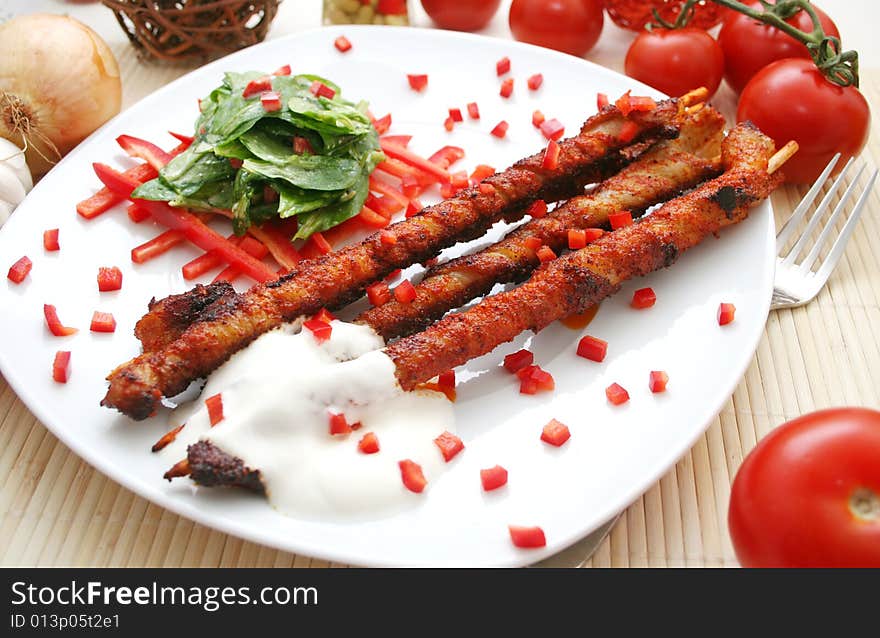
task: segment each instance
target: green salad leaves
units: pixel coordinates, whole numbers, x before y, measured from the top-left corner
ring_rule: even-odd
[[[244,98],[247,84],[267,77],[259,72],[226,73],[222,84],[200,103],[201,113],[196,123],[196,134],[193,144],[164,167],[157,178],[142,185],[132,195],[136,198],[166,201],[171,205],[198,210],[232,210],[235,233],[243,234],[252,223],[258,225],[274,217],[287,218],[296,216],[298,224],[295,239],[305,239],[314,233],[326,230],[358,214],[369,192],[369,175],[384,157],[380,149],[378,136],[368,116],[366,103],[353,103],[342,99],[340,88],[328,80],[312,75],[270,76],[272,90],[281,96],[281,108],[271,112],[264,108],[259,93]],[[334,97],[317,96],[310,90],[316,80],[333,90]]]

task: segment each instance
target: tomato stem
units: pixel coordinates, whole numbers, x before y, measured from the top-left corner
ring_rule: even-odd
[[[782,31],[805,45],[818,69],[833,83],[843,87],[859,85],[858,62],[858,55],[856,51],[842,51],[841,39],[826,35],[814,8],[809,0],[779,0],[774,3],[764,0],[760,0],[763,9],[755,9],[737,0],[708,0],[714,3],[745,15]],[[664,21],[655,8],[654,13],[655,20],[663,27],[673,29],[685,26],[693,16],[696,4],[701,0],[686,0],[674,24]],[[801,10],[806,11],[812,20],[813,28],[811,32],[802,31],[785,21]]]
[[[850,497],[849,506],[852,513],[856,518],[867,522],[880,520],[880,496],[875,492],[868,488],[859,488],[854,491]]]

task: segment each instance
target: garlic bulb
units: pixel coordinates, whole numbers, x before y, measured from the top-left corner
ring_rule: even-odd
[[[33,185],[31,175],[25,160],[25,154],[20,148],[8,140],[0,138],[0,226],[4,223],[18,204],[22,201]]]

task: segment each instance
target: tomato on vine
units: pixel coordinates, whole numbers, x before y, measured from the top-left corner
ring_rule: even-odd
[[[749,80],[770,63],[781,59],[796,57],[810,59],[810,53],[805,45],[790,35],[738,12],[729,12],[717,37],[725,56],[725,78],[728,83],[737,93],[741,92]],[[813,24],[809,13],[799,6],[795,5],[780,15],[787,23],[802,31],[809,33],[813,30]],[[840,34],[835,24],[829,16],[814,5],[814,9],[826,36],[839,38]],[[753,9],[760,9],[760,2],[754,1],[746,5]],[[797,11],[789,16],[788,11]]]
[[[677,29],[658,28],[640,33],[630,46],[625,59],[625,71],[627,75],[674,97],[681,96],[693,89],[704,87],[709,91],[709,97],[715,93],[722,79],[725,61],[721,48],[716,40],[704,30],[688,27]]]
[[[614,23],[623,28],[635,31],[641,31],[649,24],[655,21],[654,11],[656,10],[660,18],[668,22],[674,22],[681,13],[685,0],[604,0],[606,11]],[[719,23],[726,14],[726,10],[709,0],[699,0],[693,7],[693,15],[688,23],[692,26],[701,29],[708,29]]]

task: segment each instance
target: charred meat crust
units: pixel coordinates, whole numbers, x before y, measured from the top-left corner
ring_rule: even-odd
[[[582,174],[610,153],[628,145],[617,138],[624,121],[618,112],[607,110],[590,119],[583,134],[560,142],[559,166],[554,171],[544,168],[542,151],[485,180],[482,189],[473,188],[427,209],[420,214],[386,228],[397,242],[389,247],[382,243],[377,233],[360,243],[300,264],[293,275],[277,286],[258,285],[235,299],[233,312],[223,313],[222,318],[193,324],[179,338],[156,351],[147,352],[109,373],[110,385],[102,403],[139,420],[153,412],[161,395],[172,396],[186,388],[191,382],[210,373],[254,339],[286,321],[355,300],[369,284],[386,276],[395,269],[428,259],[438,251],[457,242],[481,236],[487,228],[514,208],[526,206],[535,200],[560,198],[560,190],[571,183],[572,175]],[[639,139],[655,134],[674,124],[679,110],[676,100],[667,100],[652,111],[630,116],[639,128]]]
[[[208,487],[220,486],[241,487],[260,493],[266,493],[259,470],[252,470],[245,465],[243,461],[224,452],[209,441],[199,441],[187,448],[187,455],[192,478],[197,484]]]
[[[207,285],[197,285],[192,289],[184,293],[169,296],[161,300],[152,299],[149,304],[149,312],[138,321],[135,327],[135,335],[142,342],[144,350],[155,350],[165,345],[175,335],[180,333],[201,315],[206,309],[219,300],[229,298],[235,295],[235,291],[229,282],[217,282]]]

